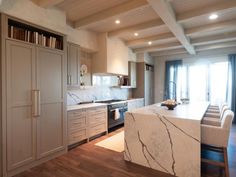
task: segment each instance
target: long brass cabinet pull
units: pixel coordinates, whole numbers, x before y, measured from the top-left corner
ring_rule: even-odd
[[[40,116],[40,103],[41,105],[40,100],[40,91],[38,90],[33,90],[32,93],[32,103],[33,101],[32,108],[32,114],[35,118],[36,117]]]

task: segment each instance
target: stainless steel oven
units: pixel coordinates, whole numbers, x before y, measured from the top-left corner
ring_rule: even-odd
[[[109,104],[108,107],[108,127],[109,129],[124,123],[125,112],[128,111],[127,102],[122,102],[124,103],[119,103]]]
[[[110,129],[116,126],[120,125],[124,123],[125,112],[128,110],[127,101],[121,100],[106,100],[104,101],[98,101],[96,102],[103,103],[107,103],[108,113],[108,128]]]

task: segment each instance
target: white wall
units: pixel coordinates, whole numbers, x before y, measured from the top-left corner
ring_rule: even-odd
[[[182,59],[184,64],[188,64],[203,63],[201,62],[208,63],[220,61],[224,61],[228,59],[227,55],[231,53],[236,53],[236,47],[233,48],[212,50],[205,52],[201,52],[194,56],[188,55],[179,55],[173,56],[159,57],[155,57],[155,83],[154,90],[155,98],[155,102],[159,102],[163,101],[165,76],[165,62],[168,60]]]
[[[74,29],[68,25],[66,23],[66,17],[65,13],[55,8],[51,8],[47,9],[39,7],[29,0],[0,0],[3,3],[0,3],[0,12],[16,17],[35,24],[38,25],[45,27],[52,30],[66,34],[68,37],[68,41],[75,43],[86,49],[93,51],[97,51],[97,40],[96,33],[84,30],[78,30]]]
[[[149,64],[154,65],[154,62],[153,57],[152,57],[147,53],[137,53],[136,56],[136,61],[139,62],[144,62]]]

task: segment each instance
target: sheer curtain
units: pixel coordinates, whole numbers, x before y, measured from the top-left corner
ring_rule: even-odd
[[[219,62],[211,65],[210,64],[209,70],[210,74],[209,75],[209,100],[211,103],[212,104],[216,104],[222,102],[226,102],[227,100],[227,95],[228,81],[227,83],[228,77],[228,62]]]
[[[185,92],[187,92],[187,94],[186,94],[191,101],[210,101],[211,104],[217,104],[220,102],[226,102],[227,98],[227,93],[228,67],[228,63],[229,62],[225,61],[223,62],[219,62],[207,64],[196,64],[187,66],[188,68],[187,73],[186,71],[184,77],[187,83],[187,88]]]
[[[182,98],[188,98],[192,101],[210,101],[212,105],[221,102],[226,102],[227,98],[228,82],[227,83],[228,77],[228,60],[209,63],[207,63],[182,64],[176,65],[176,62],[170,64],[166,64],[166,71],[165,90],[165,95],[164,99],[172,98],[173,92],[175,92],[177,100],[179,100]],[[176,82],[176,92],[170,83],[172,81]]]
[[[229,88],[228,93],[227,97],[228,95],[228,100],[232,101],[231,102],[231,107],[232,111],[236,112],[236,87],[235,89],[236,81],[236,54],[232,54],[228,56],[229,64],[229,68],[230,66],[229,71],[230,71],[229,74]],[[236,119],[234,119],[234,123],[236,123]]]
[[[180,84],[177,84],[177,83],[179,79],[179,75],[182,64],[182,60],[175,60],[173,61],[166,61],[165,66],[165,89],[164,100],[169,99],[177,99],[177,86]]]

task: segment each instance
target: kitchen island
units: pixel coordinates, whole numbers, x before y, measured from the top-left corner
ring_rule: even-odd
[[[125,150],[124,154],[125,160],[134,163],[177,176],[184,177],[201,177],[201,172],[200,168],[201,158],[200,156],[201,150],[200,136],[201,138],[200,125],[201,121],[209,104],[208,102],[200,102],[196,103],[192,103],[179,105],[173,110],[169,110],[165,107],[161,107],[160,104],[156,104],[131,111],[126,113],[125,120]]]

